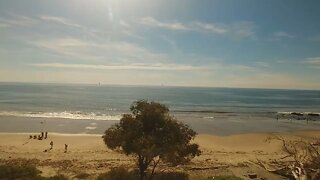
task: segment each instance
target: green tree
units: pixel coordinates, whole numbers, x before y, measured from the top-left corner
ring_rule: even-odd
[[[141,99],[140,101],[134,102],[130,108],[131,114],[124,114],[119,123],[114,125],[105,131],[103,138],[106,145],[111,149],[116,150],[120,150],[127,155],[134,155],[137,159],[137,163],[141,180],[147,179],[147,171],[148,167],[152,167],[149,179],[152,179],[157,165],[161,161],[175,165],[183,164],[190,161],[194,157],[200,155],[199,145],[189,142],[196,137],[196,132],[189,128],[189,126],[177,121],[169,114],[169,110],[165,105],[155,102],[149,102]]]

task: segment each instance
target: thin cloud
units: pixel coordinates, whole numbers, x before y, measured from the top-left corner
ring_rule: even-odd
[[[209,33],[234,36],[235,37],[239,38],[243,38],[254,37],[255,33],[255,27],[253,23],[247,21],[237,22],[229,24],[217,23],[210,23],[199,21],[194,21],[185,23],[176,21],[166,22],[158,20],[152,17],[145,17],[138,20],[136,21],[140,24],[151,27],[156,27],[169,30],[176,31],[182,31],[187,32],[189,31],[205,33]]]
[[[240,22],[232,23],[231,25],[227,25],[227,29],[229,29],[230,35],[235,37],[238,38],[254,38],[256,33],[255,32],[255,27],[254,23],[247,21],[242,21]]]
[[[210,23],[200,22],[201,21],[196,21],[194,22],[193,22],[189,25],[191,30],[202,32],[207,32],[212,33],[223,34],[229,31],[225,28],[224,28],[221,26]]]
[[[81,25],[65,18],[64,17],[50,16],[44,15],[39,17],[41,20],[50,23],[54,23],[59,24],[65,26],[66,26],[80,30],[89,35],[94,37],[98,37],[99,34],[103,34],[101,32],[92,28],[86,27],[88,26]]]
[[[73,27],[77,28],[81,28],[85,29],[87,28],[83,26],[72,22],[66,19],[61,17],[49,16],[40,16],[40,20],[41,19],[45,21],[59,23],[64,25]]]
[[[8,13],[8,17],[4,18],[5,17],[0,17],[0,27],[5,27],[22,26],[30,26],[35,24],[39,22],[35,19],[25,16],[19,15],[12,13]]]
[[[161,22],[155,19],[156,18],[149,17],[145,17],[139,20],[140,25],[141,24],[149,26],[158,27],[166,29],[173,30],[185,31],[190,30],[187,26],[181,23],[177,22]]]
[[[295,36],[289,33],[281,31],[277,31],[279,32],[275,32],[273,35],[274,37],[279,39],[282,38],[292,39],[296,37]]]
[[[39,48],[47,51],[51,53],[58,54],[67,57],[71,57],[75,59],[90,60],[107,60],[115,62],[135,62],[139,63],[144,62],[163,62],[168,60],[168,58],[165,54],[157,53],[151,51],[136,44],[123,41],[111,41],[100,43],[93,41],[86,41],[81,39],[75,38],[61,38],[57,39],[42,40],[34,42],[30,42],[30,44]]]
[[[174,64],[114,64],[102,65],[82,64],[73,64],[53,63],[45,63],[43,64],[32,64],[32,66],[40,67],[53,68],[67,68],[82,69],[86,69],[107,70],[147,70],[168,71],[184,71],[199,70],[203,70],[208,69],[205,67],[188,65]]]
[[[308,64],[309,65],[313,68],[320,68],[320,57],[311,57],[309,58],[308,58],[302,62],[305,64]]]

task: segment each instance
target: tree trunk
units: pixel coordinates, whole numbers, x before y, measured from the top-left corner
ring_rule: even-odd
[[[146,172],[145,172],[147,168],[147,166],[145,162],[144,161],[144,157],[143,157],[139,155],[138,159],[138,163],[139,169],[140,180],[145,180],[146,178]]]
[[[149,180],[153,180],[152,179],[154,175],[155,169],[158,164],[160,160],[160,158],[156,161],[157,160],[153,160],[154,164],[153,163],[153,168],[151,174],[149,178]]]

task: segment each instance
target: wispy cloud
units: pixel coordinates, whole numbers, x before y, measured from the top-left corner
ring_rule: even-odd
[[[279,38],[287,38],[291,39],[295,38],[295,36],[286,32],[280,31],[273,33],[273,36]]]
[[[88,35],[92,36],[93,37],[98,37],[100,33],[101,34],[104,34],[99,31],[95,29],[88,27],[87,26],[76,23],[66,18],[62,17],[52,16],[43,15],[39,17],[42,21],[49,23],[56,23],[56,24],[65,26],[80,30],[81,31]]]
[[[320,68],[320,57],[311,57],[306,59],[302,62],[309,65],[314,68]]]
[[[6,17],[0,17],[0,27],[5,27],[22,26],[30,26],[36,24],[38,21],[36,19],[25,16],[19,15],[12,13],[8,13],[8,16]]]
[[[197,21],[194,22],[190,23],[189,26],[191,30],[202,32],[215,33],[219,34],[223,34],[229,31],[224,27],[221,25],[217,25],[212,23],[208,23]]]
[[[51,16],[47,16],[43,15],[45,16],[40,16],[40,19],[45,21],[57,23],[62,24],[67,26],[71,26],[72,27],[85,29],[85,27],[81,25],[74,23],[66,19],[61,17]]]
[[[168,22],[158,20],[152,17],[145,17],[138,20],[136,21],[140,24],[152,27],[156,27],[175,31],[186,31],[184,32],[190,31],[206,33],[221,34],[228,34],[233,36],[242,38],[253,37],[255,34],[255,27],[253,23],[245,21],[241,22],[237,22],[229,24],[217,23],[211,23],[199,21],[183,22],[174,21]]]
[[[273,32],[269,38],[268,39],[268,40],[273,41],[278,41],[286,39],[289,40],[287,39],[292,39],[296,38],[296,36],[291,34],[287,32],[281,31],[275,31],[277,32]]]
[[[243,22],[237,22],[230,25],[227,25],[228,29],[230,29],[229,31],[231,35],[236,37],[237,38],[251,38],[255,37],[255,26],[253,22],[245,21],[241,21]]]
[[[72,64],[52,63],[47,63],[43,64],[32,64],[32,66],[40,67],[57,68],[65,68],[86,69],[107,70],[154,70],[163,71],[165,70],[170,71],[174,70],[175,71],[181,71],[200,70],[205,70],[208,68],[206,67],[200,66],[196,66],[180,64],[158,64],[160,63],[154,64],[112,64],[102,65],[82,64]]]
[[[164,28],[164,29],[184,31],[191,30],[185,24],[178,22],[163,22],[159,21],[154,18],[150,17],[144,17],[137,21],[141,24],[149,26]]]
[[[115,62],[134,62],[138,63],[145,62],[162,62],[167,61],[168,57],[164,54],[158,53],[153,52],[136,44],[123,41],[109,41],[101,43],[100,42],[84,40],[77,38],[60,38],[58,39],[41,40],[34,42],[30,42],[30,44],[47,51],[53,53],[72,58],[86,60],[101,60]]]

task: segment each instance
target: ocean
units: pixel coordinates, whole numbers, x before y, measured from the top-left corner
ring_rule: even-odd
[[[265,119],[274,119],[276,114],[282,112],[305,112],[320,113],[320,91],[310,90],[289,90],[267,89],[224,88],[185,87],[147,86],[86,85],[46,84],[18,83],[0,83],[0,126],[0,131],[14,131],[9,127],[5,127],[8,120],[21,122],[36,119],[42,121],[49,121],[54,119],[59,121],[68,120],[88,121],[92,124],[103,121],[118,121],[123,113],[128,113],[131,104],[135,101],[143,99],[157,101],[166,104],[170,109],[171,113],[179,119],[183,120],[192,126],[196,126],[209,120],[226,119],[246,120],[249,117],[253,117]],[[90,130],[97,130],[93,126]]]

